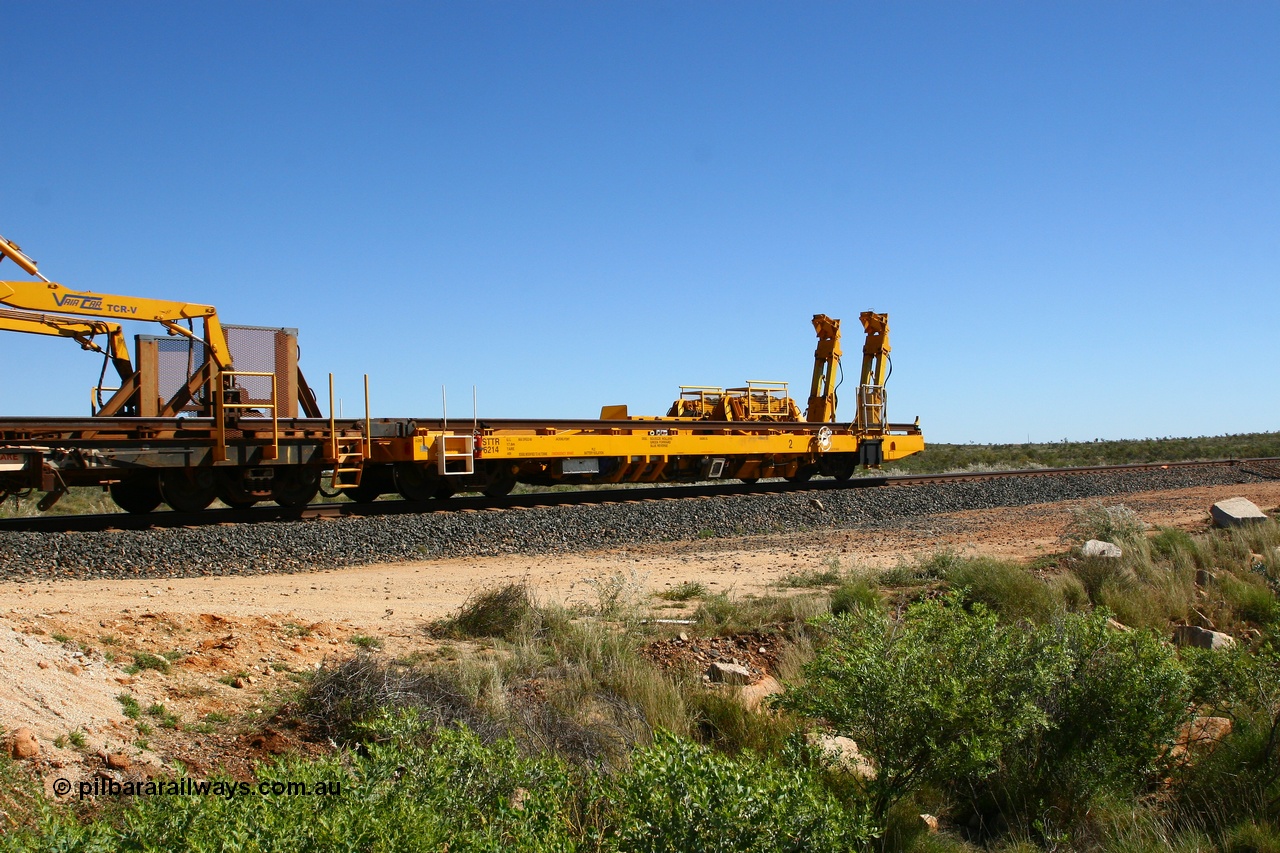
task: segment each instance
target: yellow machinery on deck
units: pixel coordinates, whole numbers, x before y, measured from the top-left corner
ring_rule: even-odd
[[[516,484],[659,482],[735,478],[748,482],[770,476],[803,482],[818,473],[847,480],[859,465],[871,467],[921,451],[925,445],[918,424],[889,424],[885,417],[884,368],[889,349],[887,315],[864,311],[860,318],[866,333],[856,418],[845,425],[835,421],[840,351],[840,321],[818,314],[812,320],[819,337],[808,414],[805,421],[783,382],[750,381],[745,387],[684,386],[664,418],[630,416],[626,406],[605,406],[598,422],[571,426],[478,422],[474,438],[445,430],[420,426],[412,437],[374,440],[373,462],[388,461],[393,474],[385,481],[406,496],[437,496],[477,487],[490,494],[502,494]],[[466,440],[474,442],[474,451],[469,453]]]

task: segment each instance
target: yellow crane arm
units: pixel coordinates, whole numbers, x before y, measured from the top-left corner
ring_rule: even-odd
[[[877,314],[869,311],[861,313],[860,320],[867,334],[863,350],[863,361],[860,380],[860,384],[882,386],[885,380],[885,356],[890,352],[888,314]]]
[[[858,407],[856,422],[865,432],[884,431],[887,427],[885,405],[886,401],[884,387],[886,376],[887,356],[890,351],[888,315],[868,311],[860,314],[860,320],[866,333],[858,391]]]
[[[157,322],[172,334],[195,338],[193,334],[180,321],[200,319],[204,322],[204,339],[209,360],[221,370],[232,369],[232,362],[226,339],[214,307],[184,302],[74,291],[47,279],[39,273],[35,262],[28,257],[12,242],[0,237],[0,260],[7,257],[28,273],[39,277],[41,281],[0,281],[0,304],[31,311],[60,311],[72,315]]]
[[[97,320],[87,320],[71,317],[0,309],[0,330],[72,338],[85,350],[107,353],[121,379],[127,380],[134,372],[122,329],[119,324]],[[99,334],[107,337],[107,350],[103,349],[94,339]]]
[[[835,377],[842,353],[840,345],[840,322],[823,314],[813,316],[812,320],[818,339],[808,407],[806,415],[807,422],[822,423],[835,421],[836,412],[836,386]]]

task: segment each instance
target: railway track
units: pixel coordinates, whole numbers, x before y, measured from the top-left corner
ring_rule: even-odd
[[[360,517],[429,514],[453,512],[486,512],[541,507],[618,504],[723,497],[812,492],[816,493],[857,489],[949,483],[1020,477],[1044,477],[1131,472],[1199,467],[1238,468],[1244,473],[1280,480],[1280,457],[1029,469],[1001,471],[859,477],[844,481],[825,479],[802,482],[768,481],[749,484],[740,482],[642,488],[586,490],[534,493],[492,498],[478,496],[426,501],[388,500],[369,503],[341,502],[312,504],[302,507],[259,506],[246,509],[220,509],[189,513],[163,511],[140,515],[122,513],[0,518],[0,532],[88,532],[197,527]]]

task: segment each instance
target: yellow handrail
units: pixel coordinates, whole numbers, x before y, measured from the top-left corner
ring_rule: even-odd
[[[272,424],[272,442],[269,452],[264,448],[263,459],[274,460],[279,458],[278,402],[277,391],[277,379],[275,372],[237,371],[225,370],[220,375],[230,377],[237,376],[271,378],[271,403],[228,403],[225,399],[226,385],[221,382],[215,382],[215,415],[217,426],[218,445],[215,461],[226,461],[225,416],[225,409],[251,409],[270,408]]]

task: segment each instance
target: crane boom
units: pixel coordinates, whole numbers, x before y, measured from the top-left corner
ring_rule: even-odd
[[[202,320],[204,324],[203,340],[211,362],[222,370],[230,370],[233,365],[226,338],[214,307],[194,303],[72,290],[49,280],[39,273],[36,263],[11,242],[0,236],[0,260],[7,257],[25,271],[40,278],[40,282],[24,281],[0,281],[0,304],[30,311],[57,311],[80,316],[159,322],[171,334],[194,338],[195,334],[183,325],[183,321]]]
[[[836,412],[836,390],[835,375],[841,358],[840,333],[840,321],[831,318],[824,314],[813,315],[812,322],[818,337],[810,394],[806,418],[807,422],[822,423],[834,421]]]
[[[204,397],[206,410],[220,409],[224,384],[231,381],[234,367],[226,335],[214,307],[195,303],[73,290],[50,280],[38,271],[37,263],[12,242],[0,236],[0,262],[7,258],[40,281],[0,281],[0,308],[18,308],[0,328],[16,331],[61,335],[80,340],[82,346],[96,333],[107,333],[111,357],[123,381],[120,389],[98,412],[101,416],[137,412],[142,380],[132,367],[119,325],[113,320],[135,320],[159,323],[168,333],[203,343],[204,360],[177,394],[161,406],[162,414],[176,413],[203,388],[211,392]],[[96,319],[87,321],[45,313],[54,312]],[[193,321],[202,320],[203,334],[195,333]]]
[[[886,371],[888,354],[891,350],[889,339],[888,315],[866,311],[859,316],[866,333],[858,392],[856,423],[863,430],[870,433],[885,430],[887,426],[885,407],[886,402],[884,385],[887,378]]]
[[[0,309],[0,330],[72,338],[85,350],[107,354],[120,378],[126,381],[134,372],[121,325],[110,322],[47,314]],[[106,336],[107,346],[105,350],[94,339],[100,335]]]

